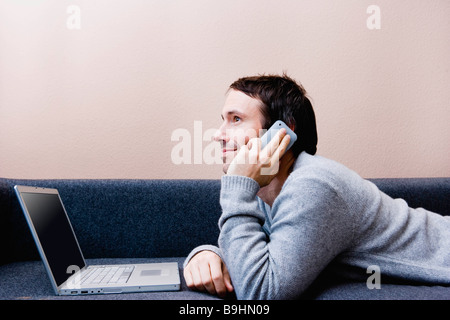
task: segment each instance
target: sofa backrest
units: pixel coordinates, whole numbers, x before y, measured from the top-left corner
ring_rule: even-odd
[[[388,178],[368,179],[376,184],[378,188],[393,198],[401,198],[405,200],[411,208],[415,208],[422,207],[428,210],[444,215],[450,215],[450,178],[445,178]]]
[[[0,263],[15,261],[40,259],[30,232],[13,189],[15,184],[46,187],[58,189],[85,258],[146,257],[185,257],[194,247],[204,244],[216,244],[219,232],[217,223],[221,212],[219,202],[220,180],[26,180],[0,179],[0,259]]]
[[[220,180],[21,180],[0,178],[0,264],[16,261],[40,259],[13,188],[15,184],[56,188],[58,189],[84,254],[85,258],[146,257],[185,257],[196,246],[204,244],[217,244],[219,231],[217,223],[221,213],[219,201],[220,189]],[[411,207],[421,207],[445,215],[450,215],[450,178],[395,178],[391,179],[370,179],[383,191],[392,197],[405,199]]]

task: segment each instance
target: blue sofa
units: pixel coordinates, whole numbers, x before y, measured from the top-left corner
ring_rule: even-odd
[[[0,178],[0,299],[150,299],[177,300],[218,299],[213,295],[188,290],[182,276],[182,289],[176,292],[139,293],[64,297],[55,296],[41,261],[13,189],[15,184],[58,188],[86,259],[90,264],[173,261],[179,262],[180,275],[184,259],[194,247],[204,244],[216,244],[219,232],[217,224],[221,211],[219,203],[220,180],[25,180]],[[318,278],[302,298],[307,299],[450,299],[450,287],[405,283],[381,277],[381,289],[368,289],[365,279],[369,276],[365,270],[361,270],[361,280],[342,279],[328,276],[326,271]],[[450,178],[401,178],[395,179],[370,179],[382,190],[391,196],[404,198],[411,207],[423,207],[444,215],[450,215]]]

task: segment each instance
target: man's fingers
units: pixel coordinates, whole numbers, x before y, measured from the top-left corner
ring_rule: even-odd
[[[276,134],[266,146],[262,151],[261,154],[265,157],[269,158],[272,157],[275,152],[279,147],[283,138],[287,135],[286,129],[282,128]]]
[[[191,272],[190,272],[189,268],[185,268],[183,272],[186,284],[189,288],[192,288],[194,285]]]
[[[234,289],[231,282],[231,278],[228,271],[228,270],[224,263],[223,266],[223,277],[225,286],[228,292],[232,292]]]
[[[211,294],[216,294],[221,297],[225,297],[227,293],[233,290],[230,277],[226,268],[220,257],[216,254],[208,251],[202,251],[192,258],[183,271],[186,283],[189,288],[201,291],[206,291]]]
[[[199,266],[201,278],[201,281],[204,288],[211,294],[217,294],[216,289],[213,281],[211,276],[210,265],[211,264],[204,263]]]
[[[203,284],[202,279],[199,268],[191,267],[186,273],[191,276],[190,281],[190,286],[187,279],[186,282],[186,283],[190,288],[194,288],[199,291],[205,291],[206,289]]]
[[[261,153],[260,162],[262,163],[264,170],[267,169],[270,171],[266,170],[264,174],[268,175],[272,175],[271,168],[275,168],[276,169],[273,174],[276,174],[278,171],[278,164],[280,159],[284,154],[285,150],[286,150],[290,140],[290,136],[289,136],[284,128],[279,130],[275,136],[270,142],[264,149]]]
[[[259,155],[261,144],[261,140],[258,138],[254,138],[250,140],[247,146],[248,146],[249,150],[248,154],[248,158],[249,164],[257,164],[258,162]]]
[[[218,296],[223,297],[226,295],[227,291],[224,281],[224,276],[222,272],[221,264],[220,263],[218,264],[211,264],[210,267],[211,274],[211,278],[213,282],[215,290]]]
[[[285,135],[282,140],[278,148],[277,148],[273,154],[272,158],[276,161],[279,161],[284,154],[290,141],[290,137],[289,135]]]
[[[223,262],[219,259],[209,260],[206,264],[205,261],[200,261],[203,263],[197,263],[197,261],[191,262],[186,267],[183,272],[186,284],[189,288],[204,292],[205,291],[211,294],[216,294],[220,297],[224,298],[228,292],[232,292],[234,290],[232,285],[230,276],[228,270]]]

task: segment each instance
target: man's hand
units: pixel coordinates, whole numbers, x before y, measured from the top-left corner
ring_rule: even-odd
[[[286,129],[281,129],[262,151],[261,148],[261,140],[258,138],[253,138],[245,145],[241,147],[238,153],[231,163],[226,174],[233,175],[239,175],[249,177],[255,180],[262,187],[263,187],[269,184],[278,172],[279,168],[280,159],[284,154],[288,145],[290,140],[290,136],[286,134]]]
[[[206,291],[212,294],[216,294],[220,297],[225,297],[228,292],[232,292],[233,288],[227,268],[219,256],[211,251],[206,250],[195,254],[184,269],[184,275],[187,286],[192,289],[202,291]]]

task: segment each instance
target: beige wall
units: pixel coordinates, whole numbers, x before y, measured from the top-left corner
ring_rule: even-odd
[[[316,111],[319,134],[319,154],[339,161],[366,177],[397,177],[450,176],[450,0],[341,0],[280,1],[258,0],[121,0],[48,0],[0,0],[0,177],[23,178],[220,178],[220,165],[206,165],[201,154],[210,143],[200,138],[220,125],[220,112],[227,86],[238,77],[263,73],[279,73],[285,71],[304,85],[312,99]],[[172,150],[182,142],[171,140],[174,132],[190,133],[192,140],[191,158],[201,164],[174,164]],[[374,4],[380,9],[380,20],[370,6]],[[379,23],[380,29],[371,29]]]

